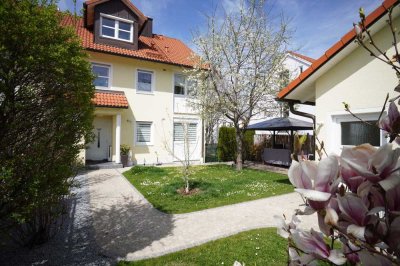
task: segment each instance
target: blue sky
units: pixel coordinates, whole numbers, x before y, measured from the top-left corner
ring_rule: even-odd
[[[378,5],[382,3],[382,0],[268,0],[267,3],[267,8],[273,10],[269,13],[275,18],[282,13],[289,20],[290,26],[293,31],[291,43],[291,49],[295,50],[303,54],[317,59],[333,44],[352,27],[352,23],[358,21],[358,8],[363,6],[367,14],[374,10]],[[227,9],[234,9],[240,0],[132,0],[133,4],[139,8],[145,15],[154,18],[154,33],[161,34],[177,38],[181,40],[194,49],[192,42],[192,32],[197,29],[202,30],[205,26],[205,15],[213,12],[215,8],[223,7]],[[73,0],[60,0],[59,5],[61,10],[73,10]],[[82,8],[82,4],[83,0],[78,0],[78,10]]]

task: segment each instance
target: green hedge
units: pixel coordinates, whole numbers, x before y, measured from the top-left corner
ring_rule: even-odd
[[[221,127],[219,130],[218,143],[217,152],[219,161],[235,161],[237,152],[236,145],[235,128],[229,127]],[[253,154],[252,150],[254,139],[255,130],[246,130],[244,137],[244,143],[243,160],[253,160]]]

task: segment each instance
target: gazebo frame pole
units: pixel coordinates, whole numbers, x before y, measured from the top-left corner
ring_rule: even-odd
[[[294,146],[293,148],[294,140],[293,131],[291,128],[290,133],[290,149],[292,154],[294,151]]]
[[[275,147],[275,130],[273,130],[273,134],[272,143],[272,149],[276,148]]]

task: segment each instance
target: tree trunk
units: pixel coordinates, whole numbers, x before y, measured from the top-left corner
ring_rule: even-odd
[[[236,165],[236,169],[237,171],[241,171],[243,167],[243,160],[242,156],[243,152],[243,143],[242,132],[240,128],[236,128],[236,140],[237,150]]]

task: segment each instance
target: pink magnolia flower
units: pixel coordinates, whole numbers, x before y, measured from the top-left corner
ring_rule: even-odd
[[[332,262],[337,265],[341,265],[345,263],[346,259],[344,255],[341,251],[337,250],[331,250],[322,237],[321,234],[311,229],[310,232],[298,230],[291,230],[293,240],[296,246],[306,254],[299,258],[298,258],[302,264],[302,265],[307,264],[311,261],[315,259],[323,259],[328,260]]]
[[[330,156],[320,161],[318,165],[314,162],[310,161],[300,161],[299,163],[294,160],[288,172],[289,180],[296,188],[295,190],[307,198],[310,205],[314,210],[320,210],[326,207],[332,194],[336,188],[336,184],[339,170],[338,159],[334,156]]]
[[[290,234],[290,230],[293,230],[297,228],[297,226],[300,222],[299,218],[295,215],[292,215],[292,220],[288,223],[286,223],[285,219],[283,217],[275,215],[274,218],[276,222],[277,226],[277,233],[284,238],[289,238]]]
[[[392,142],[397,136],[400,131],[400,114],[396,105],[394,102],[391,102],[389,106],[388,114],[382,117],[379,122],[379,126],[384,130],[388,132],[390,137],[390,142]]]
[[[349,263],[350,261],[351,265],[355,265],[360,262],[359,256],[358,255],[356,251],[360,250],[360,248],[356,246],[351,242],[346,239],[343,244],[342,246],[343,252]]]
[[[400,184],[399,171],[399,162],[400,150],[399,148],[393,149],[393,145],[390,143],[384,145],[378,149],[377,149],[369,144],[364,144],[351,148],[344,148],[341,157],[341,161],[345,168],[352,170],[356,174],[366,179],[372,183],[378,183],[383,189],[387,191],[395,187]],[[344,181],[347,177],[343,177]]]
[[[338,203],[340,211],[341,211],[340,216],[341,218],[349,223],[347,227],[347,233],[352,235],[360,239],[364,240],[365,238],[364,236],[365,232],[366,218],[368,213],[368,209],[364,202],[358,197],[349,193],[342,197],[338,195]]]

